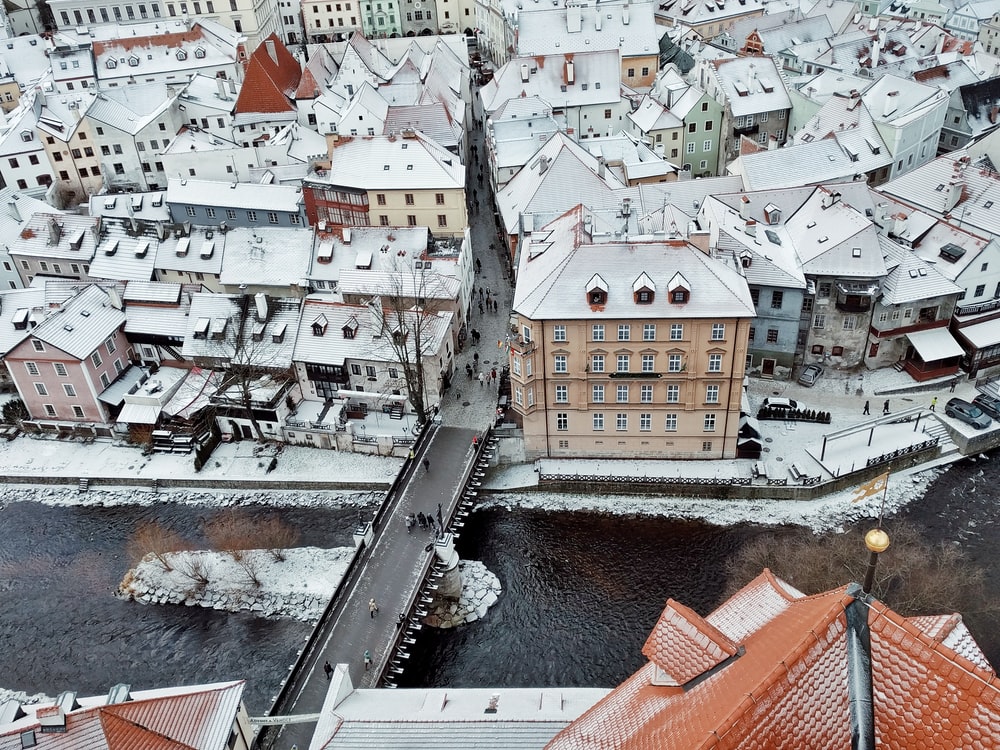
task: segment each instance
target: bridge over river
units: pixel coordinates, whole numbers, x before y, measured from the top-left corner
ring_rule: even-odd
[[[307,749],[329,685],[323,664],[348,664],[352,683],[359,687],[392,687],[393,670],[405,668],[405,656],[399,656],[420,624],[427,591],[440,574],[440,555],[435,551],[435,533],[419,526],[408,532],[404,521],[406,514],[422,512],[437,517],[439,504],[447,533],[436,545],[446,554],[462,523],[462,505],[468,505],[479,465],[493,449],[491,438],[473,445],[474,429],[434,426],[418,443],[416,457],[408,462],[371,523],[363,523],[355,535],[363,537],[357,556],[293,668],[272,709],[272,721],[291,722],[262,728],[255,746],[259,750],[286,750],[296,744],[300,750]],[[372,618],[368,606],[374,598],[380,611]],[[363,658],[367,649],[374,662],[367,670]]]

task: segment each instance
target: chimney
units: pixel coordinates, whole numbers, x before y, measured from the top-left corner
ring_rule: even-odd
[[[750,89],[750,94],[754,93],[754,85],[756,81],[756,68],[755,63],[751,62],[748,67],[748,71],[747,75],[748,81],[748,89]]]
[[[598,6],[595,10],[595,31],[602,31],[602,14]]]
[[[955,207],[961,201],[964,188],[964,183],[960,181],[950,181],[948,184],[948,193],[944,210],[949,211]]]
[[[893,226],[891,234],[897,237],[902,237],[905,233],[907,228],[908,218],[906,214],[900,212],[892,215],[893,222]]]
[[[527,63],[522,63],[520,67],[520,73],[522,83],[527,83],[529,79],[529,67]]]
[[[22,222],[22,218],[18,208],[16,199],[13,196],[8,202],[9,209],[11,215],[17,223]]]
[[[217,85],[218,97],[223,100],[227,100],[228,96],[226,86],[226,80],[222,78],[216,78]]]
[[[622,12],[622,21],[623,25],[629,25],[630,21],[630,9],[628,4],[624,4]]]
[[[49,238],[48,245],[54,246],[59,244],[61,236],[61,227],[55,218],[50,218],[47,223],[48,227]]]
[[[604,156],[600,156],[597,161],[598,165],[598,170],[597,174],[600,179],[605,179],[606,173],[606,164]]]
[[[575,77],[574,64],[571,58],[565,61],[565,69],[566,83],[569,85],[573,85],[575,82]]]
[[[265,40],[265,44],[266,50],[273,62],[277,65],[278,61],[275,43],[273,39],[269,38]]]
[[[891,91],[887,93],[884,104],[883,113],[883,117],[886,118],[890,117],[896,110],[898,105],[898,91]]]
[[[544,174],[548,168],[548,157],[544,155],[540,157],[539,164],[540,170],[540,174]]]
[[[877,38],[872,42],[871,59],[871,67],[873,70],[877,68],[879,61],[881,45],[881,40]]]
[[[256,314],[257,322],[266,322],[268,318],[268,307],[267,296],[264,292],[259,292],[254,295],[254,299],[256,308]]]
[[[112,307],[118,310],[121,310],[123,306],[120,296],[116,287],[112,286],[105,289]]]
[[[380,297],[375,297],[368,302],[371,329],[373,338],[380,337],[383,330],[384,320]]]
[[[748,220],[750,217],[750,209],[751,201],[748,196],[745,195],[741,197],[740,204],[740,217],[745,220]]]
[[[567,32],[570,33],[580,32],[582,28],[582,7],[577,4],[567,4],[566,9]]]
[[[937,38],[935,46],[935,54],[939,55],[943,52],[945,40],[945,32],[941,31]]]
[[[744,229],[745,234],[751,237],[756,237],[757,226],[757,222],[752,219],[748,219],[745,224]]]

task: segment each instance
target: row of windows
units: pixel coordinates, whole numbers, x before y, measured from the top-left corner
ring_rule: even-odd
[[[609,388],[606,384],[591,384],[591,403],[605,403]],[[614,387],[615,403],[628,403],[633,392],[629,384],[618,384]],[[719,404],[720,392],[720,384],[710,384],[705,387],[705,403],[712,404]],[[654,403],[654,386],[650,384],[641,384],[639,388],[639,403]],[[560,404],[569,403],[569,389],[567,384],[555,384],[555,403]],[[666,403],[680,403],[680,384],[668,384],[666,388]]]
[[[854,315],[848,315],[843,318],[842,326],[843,330],[854,330],[857,328],[858,316]],[[812,328],[818,330],[826,329],[826,314],[819,313],[814,315]]]
[[[38,263],[40,272],[45,273],[49,273],[49,264],[45,260]],[[76,263],[70,263],[70,273],[78,275],[81,271],[81,266]],[[62,274],[62,266],[58,263],[52,263],[52,273],[57,274]],[[22,260],[21,263],[23,270],[30,271],[31,267],[27,260]],[[85,263],[82,267],[84,273],[89,273],[89,265]],[[37,351],[43,351],[43,349],[36,348]]]
[[[268,223],[273,224],[279,224],[279,214],[276,212],[266,212]],[[247,221],[254,222],[258,221],[258,212],[253,210],[247,210],[245,213]],[[290,224],[296,225],[301,222],[301,217],[297,214],[288,213],[287,215]],[[212,207],[206,207],[204,210],[206,218],[217,218],[217,210]],[[194,217],[198,214],[196,206],[185,206],[186,216]],[[227,219],[233,220],[237,219],[237,211],[234,209],[225,209]]]
[[[72,405],[72,410],[74,418],[81,419],[85,418],[85,413],[83,407],[79,405]],[[57,412],[55,406],[51,404],[44,404],[43,406],[46,416],[52,418],[57,417]]]
[[[669,329],[669,341],[684,341],[684,323],[671,323]],[[657,327],[655,323],[646,323],[642,325],[641,336],[642,341],[656,341]],[[602,324],[593,324],[591,328],[591,341],[599,342],[608,340],[606,336],[606,326]],[[617,324],[617,341],[632,341],[632,324]],[[567,342],[567,326],[558,323],[552,327],[554,342]],[[724,341],[726,327],[724,323],[713,323],[710,340],[715,341]],[[522,337],[526,343],[531,341],[531,328],[527,326],[522,326]]]
[[[369,365],[364,366],[364,375],[369,378],[377,378],[377,370],[375,366]],[[351,373],[356,376],[362,376],[362,366],[359,364],[351,364]],[[398,370],[394,367],[388,367],[388,376],[393,379],[398,378]]]
[[[717,416],[714,412],[703,415],[702,428],[703,432],[715,432],[717,424]],[[627,431],[629,427],[629,413],[615,413],[614,418],[615,431]],[[678,414],[674,413],[664,414],[664,424],[663,431],[668,432],[676,432],[678,428]],[[570,414],[566,412],[557,412],[555,418],[557,431],[569,431]],[[652,431],[652,423],[653,415],[649,413],[639,413],[638,418],[639,432]],[[602,411],[590,414],[593,431],[605,431],[605,415]],[[517,401],[517,390],[515,390],[515,401]]]
[[[677,373],[685,371],[683,355],[678,353],[667,354],[667,372]],[[595,354],[590,357],[589,373],[601,373],[606,372],[606,355]],[[568,365],[568,355],[556,354],[553,357],[553,372],[559,374],[565,374],[569,372]],[[714,373],[722,373],[723,355],[720,353],[713,353],[708,355],[708,365],[707,372]],[[629,373],[632,360],[630,354],[615,354],[616,372],[623,373]],[[641,354],[640,359],[640,372],[649,373],[655,372],[655,354]],[[519,375],[518,369],[515,365],[514,374]],[[513,360],[517,364],[517,357]]]
[[[387,197],[385,193],[376,193],[376,205],[383,206],[387,205]],[[404,193],[404,200],[406,205],[415,205],[415,193]],[[435,205],[445,205],[445,194],[439,192],[435,194]]]
[[[393,225],[388,215],[379,215],[379,226],[389,227]],[[448,215],[440,214],[437,217],[437,227],[448,227],[447,216]],[[417,217],[416,215],[407,215],[407,226],[412,227],[418,226]]]

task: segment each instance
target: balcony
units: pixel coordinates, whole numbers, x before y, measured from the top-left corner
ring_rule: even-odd
[[[759,124],[755,124],[747,127],[733,127],[733,137],[738,139],[742,135],[751,136],[755,135],[759,132],[760,128]]]
[[[527,341],[519,337],[517,339],[511,342],[511,349],[516,352],[520,353],[522,356],[534,352],[536,347],[534,342],[529,340]]]
[[[842,312],[851,313],[868,312],[872,307],[874,299],[879,290],[878,282],[868,281],[857,282],[837,281],[836,286],[835,307]]]

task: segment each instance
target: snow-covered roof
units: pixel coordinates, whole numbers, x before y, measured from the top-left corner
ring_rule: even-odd
[[[458,157],[417,131],[396,136],[381,136],[358,138],[340,137],[331,152],[331,168],[322,174],[311,174],[308,182],[360,188],[368,190],[393,189],[398,190],[408,186],[417,189],[448,189],[465,188],[465,168]]]
[[[832,199],[834,189],[819,188],[787,221],[788,230],[796,241],[796,248],[803,272],[810,275],[864,278],[881,278],[887,271],[875,227],[869,218],[843,201]]]
[[[555,319],[638,318],[754,317],[755,311],[745,279],[736,268],[702,252],[684,240],[659,240],[650,236],[617,239],[611,236],[589,236],[587,227],[594,227],[592,212],[578,205],[556,221],[534,231],[522,247],[513,310],[533,320]],[[655,295],[652,304],[636,304],[630,286],[643,271],[665,292]],[[586,293],[588,282],[598,274],[608,287],[607,302],[594,310]],[[686,304],[672,304],[666,291],[677,274],[682,274],[691,294]]]
[[[152,122],[164,111],[172,106],[177,95],[176,91],[168,89],[165,83],[146,83],[106,89],[99,92],[88,112],[88,117],[96,122],[129,134],[135,135]]]
[[[806,181],[814,184],[852,178],[861,171],[833,138],[747,154],[743,154],[729,167],[730,171],[743,177],[744,183],[749,190],[770,190],[796,186]]]
[[[88,213],[92,216],[99,216],[105,219],[134,219],[146,222],[170,222],[169,208],[165,202],[165,191],[152,191],[142,193],[90,195]]]
[[[125,322],[125,315],[121,308],[115,305],[109,295],[97,284],[89,284],[31,331],[32,336],[79,359],[87,357]]]
[[[148,282],[153,278],[159,242],[155,235],[130,236],[125,230],[118,226],[110,226],[106,224],[87,274],[92,278],[119,281],[137,281]]]
[[[155,268],[159,270],[180,271],[218,276],[221,272],[226,241],[226,233],[211,229],[194,227],[188,234],[181,230],[166,234],[165,239],[156,246]],[[209,240],[214,243],[210,254],[202,252]]]
[[[31,287],[24,289],[6,290],[0,293],[0,356],[7,353],[28,336],[30,331],[26,321],[32,310],[38,308],[42,308],[45,304],[45,289],[38,287]]]
[[[791,103],[786,90],[784,78],[771,58],[763,57],[742,57],[733,59],[717,61],[713,63],[718,81],[728,103],[733,116],[738,117],[746,115],[791,109]]]
[[[263,321],[258,320],[255,298],[224,294],[194,293],[192,297],[186,326],[182,353],[185,358],[198,358],[218,360],[222,363],[234,362],[268,370],[285,370],[291,365],[301,304],[301,300],[293,298],[267,298],[267,318]],[[245,309],[242,337],[237,335]]]
[[[220,282],[224,285],[234,287],[244,284],[252,286],[268,286],[289,288],[300,283],[306,276],[310,261],[313,242],[312,230],[304,228],[277,228],[265,227],[249,228],[241,227],[226,231]]]
[[[526,5],[517,15],[516,56],[548,55],[557,50],[563,53],[585,52],[595,50],[617,50],[623,58],[658,54],[658,45],[661,28],[655,24],[653,2],[637,2],[631,3],[606,2],[598,4],[559,3],[549,7],[538,5]]]
[[[879,235],[879,241],[886,258],[886,264],[889,270],[882,284],[882,304],[887,305],[896,305],[950,295],[958,295],[963,291],[962,287],[945,277],[938,269],[938,264],[930,263],[912,251],[894,242],[884,235]]]
[[[99,220],[94,217],[65,214],[35,213],[27,222],[10,249],[10,255],[45,258],[56,258],[88,264],[94,256],[96,228]]]
[[[294,213],[299,213],[302,199],[301,187],[234,182],[229,183],[211,180],[168,178],[167,202],[171,204],[221,207]]]

